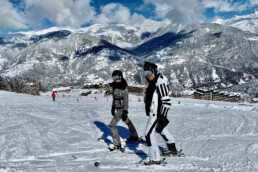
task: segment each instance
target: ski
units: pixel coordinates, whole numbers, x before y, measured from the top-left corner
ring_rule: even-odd
[[[124,142],[122,145],[123,145],[121,148],[117,149],[116,150],[113,144],[111,144],[106,148],[108,148],[107,152],[111,152],[118,153],[118,152],[130,154],[143,155],[147,155],[144,151],[133,148],[134,147],[129,145],[133,144],[132,145],[142,142],[143,144],[145,141],[143,139],[139,138],[139,141],[129,142],[129,141],[125,143],[127,144],[126,146]],[[99,138],[96,140],[103,142],[110,141],[107,139]],[[131,146],[132,148],[132,149],[130,148]]]
[[[149,165],[145,164],[145,163],[144,159],[141,159],[137,164],[137,166],[141,165],[146,166],[151,166],[155,165],[156,166],[161,166],[159,165],[164,166],[166,166],[167,163],[166,158],[164,158],[162,159],[160,164],[155,164]]]
[[[139,137],[137,141],[127,141],[126,139],[122,139],[127,143],[146,143],[146,141],[142,136],[140,137]],[[106,142],[107,141],[111,141],[109,139],[103,138],[98,138],[97,140],[99,141]]]
[[[119,152],[129,154],[143,155],[148,155],[144,152],[139,150],[135,151],[131,151],[131,150],[126,149],[123,151],[116,150],[112,151],[109,152]]]
[[[124,153],[130,154],[143,155],[147,155],[144,151],[138,150],[131,150],[125,149],[125,152]]]
[[[113,149],[111,145],[111,149],[110,146],[108,148],[110,152],[118,152],[130,154],[143,155],[147,155],[144,151],[136,149],[137,150],[133,150],[127,149],[129,148],[125,146],[125,147],[117,149]]]

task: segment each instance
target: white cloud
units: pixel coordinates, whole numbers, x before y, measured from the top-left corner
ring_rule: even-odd
[[[244,0],[240,1],[228,0],[144,0],[145,5],[146,4],[153,4],[155,8],[156,19],[157,18],[162,19],[166,18],[171,19],[172,23],[186,25],[193,25],[200,22],[200,19],[204,19],[203,13],[206,9],[210,8],[214,8],[214,12],[217,14],[223,12],[241,12],[251,7],[253,7],[258,4],[258,0]]]
[[[258,0],[250,0],[250,4],[253,5],[258,5]]]
[[[10,29],[23,29],[27,28],[26,23],[23,17],[23,14],[18,12],[18,10],[13,7],[11,3],[7,0],[0,0],[0,28]]]
[[[226,19],[219,17],[221,16],[216,16],[212,19],[214,20],[210,22],[212,23],[216,23],[219,24],[224,25],[226,21],[224,20]]]
[[[95,23],[108,24],[112,24],[116,23],[129,25],[136,26],[140,24],[146,20],[147,19],[143,16],[135,13],[133,14],[131,14],[129,9],[120,4],[115,3],[111,3],[106,5],[101,8],[101,12],[94,20]]]
[[[170,19],[173,23],[177,24],[190,25],[195,25],[196,23],[200,23],[200,19],[199,18],[202,14],[203,9],[204,11],[203,5],[198,1],[200,0],[190,0],[192,1],[186,0],[145,0],[143,1],[147,4],[152,4],[156,7],[155,8],[156,17],[162,19],[166,18]]]
[[[26,27],[25,23],[27,22],[27,26],[34,28],[41,28],[44,23],[44,19],[47,19],[55,25],[60,26],[79,27],[82,25],[91,23],[110,24],[114,23],[135,26],[139,26],[143,24],[155,22],[153,20],[147,19],[142,15],[135,13],[131,13],[129,8],[117,3],[111,3],[101,7],[100,15],[97,15],[95,10],[90,4],[90,0],[60,0],[56,1],[50,0],[23,0],[24,15],[19,15],[19,13],[13,8],[11,3],[6,0],[0,0],[0,8],[6,9],[7,5],[9,7],[5,14],[3,9],[0,12],[0,19],[3,18],[0,24],[0,28],[4,28],[3,24],[6,18],[5,26],[14,29],[18,29]],[[7,14],[9,16],[13,16],[13,20],[11,17],[7,18]],[[7,25],[7,21],[10,23]],[[23,23],[20,21],[24,21]]]
[[[46,18],[47,19],[58,26],[69,26],[78,27],[84,24],[89,22],[93,19],[95,15],[95,11],[94,8],[90,6],[90,0],[54,0],[56,1],[50,0],[24,0],[25,4],[25,9],[28,19],[35,24],[36,24]]]
[[[147,19],[142,15],[137,13],[131,13],[130,9],[118,3],[111,3],[101,7],[100,14],[97,15],[94,7],[90,6],[91,0],[22,0],[23,13],[16,8],[7,0],[0,0],[0,28],[23,29],[30,27],[35,28],[39,28],[43,24],[42,20],[47,19],[57,26],[62,26],[79,27],[82,25],[92,23],[110,24],[117,23],[135,26],[140,26],[147,23],[155,23],[155,20]],[[214,13],[237,11],[242,11],[252,6],[258,5],[258,0],[250,0],[242,1],[243,3],[231,0],[160,0],[144,0],[144,4],[140,7],[146,7],[145,4],[154,4],[156,17],[155,15],[154,19],[163,19],[161,20],[169,19],[175,25],[194,25],[201,22],[199,21],[203,18],[202,13],[208,8],[214,8]]]
[[[211,0],[202,0],[202,4],[203,4],[205,8],[214,8],[214,12],[216,13],[223,12],[233,12],[238,11],[240,12],[246,10],[250,5],[250,1],[245,1],[245,3],[241,2],[234,2],[231,0],[215,0],[217,1]],[[253,1],[258,1],[256,0],[250,0]]]

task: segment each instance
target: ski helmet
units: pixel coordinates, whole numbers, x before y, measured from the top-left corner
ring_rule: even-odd
[[[112,74],[112,76],[113,80],[120,79],[124,78],[123,77],[123,75],[121,71],[119,70],[115,70]]]
[[[144,71],[145,75],[150,75],[154,73],[156,76],[157,72],[157,65],[149,62],[144,62]]]

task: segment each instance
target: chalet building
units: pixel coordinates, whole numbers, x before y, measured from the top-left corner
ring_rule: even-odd
[[[251,101],[251,103],[258,103],[258,98],[256,97],[257,98],[253,98]]]
[[[204,94],[202,92],[196,91],[195,93],[194,91],[192,98],[198,99],[202,99],[202,98]]]
[[[223,91],[213,90],[206,90],[196,89],[196,91],[194,92],[192,97],[196,99],[215,100],[213,101],[222,101],[239,102],[240,100],[240,94],[238,93],[231,93]]]
[[[213,100],[218,101],[222,100],[222,97],[224,93],[217,90],[214,90],[213,93]]]
[[[193,98],[199,99],[212,100],[213,99],[213,95],[211,90],[206,90],[196,89],[196,90],[193,94]]]
[[[228,97],[228,100],[226,101],[235,102],[240,102],[240,94],[235,94],[231,93]]]
[[[136,94],[144,93],[146,91],[146,87],[138,87],[132,86],[128,86],[128,92],[133,93],[138,93]]]

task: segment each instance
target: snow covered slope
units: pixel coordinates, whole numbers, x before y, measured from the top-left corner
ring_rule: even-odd
[[[147,157],[148,151],[146,144],[139,144],[131,145],[131,151],[140,150],[145,153],[141,155],[121,153],[107,153],[107,147],[111,142],[111,134],[108,126],[111,120],[110,108],[111,106],[111,96],[108,102],[103,93],[93,94],[86,97],[80,97],[79,94],[84,90],[73,90],[71,93],[57,94],[56,102],[53,102],[50,97],[50,93],[39,96],[34,96],[0,91],[0,107],[1,111],[0,120],[0,171],[121,171],[176,171],[234,171],[238,172],[249,171],[258,171],[258,104],[233,103],[216,102],[179,98],[172,98],[172,106],[169,112],[168,117],[170,121],[169,128],[176,140],[178,148],[182,148],[187,156],[182,158],[172,157],[166,158],[169,163],[165,166],[154,166],[148,167],[136,165],[138,162]],[[144,103],[138,101],[138,97],[133,95],[129,95],[129,116],[135,125],[139,135],[143,135],[147,118],[145,115]],[[122,139],[129,136],[128,130],[122,122],[118,122],[118,129]],[[158,136],[158,142],[161,148],[165,148],[166,146],[162,138]],[[99,137],[107,139],[106,142],[96,141]],[[100,162],[99,168],[94,166],[94,162]],[[97,101],[94,98],[96,95]]]

